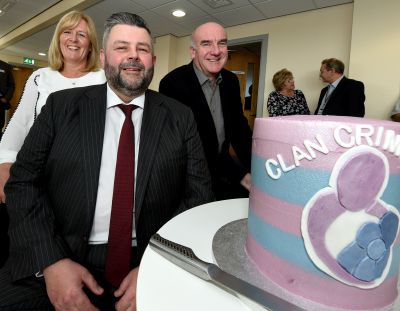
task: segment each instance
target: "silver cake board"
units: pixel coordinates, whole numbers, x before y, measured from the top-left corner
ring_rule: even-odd
[[[247,218],[237,220],[229,223],[221,227],[214,236],[212,244],[214,259],[218,266],[223,270],[239,278],[281,298],[305,309],[311,311],[352,311],[347,309],[328,307],[291,293],[263,275],[248,257],[245,251],[245,245],[247,234]],[[369,311],[396,311],[400,310],[400,299],[399,296],[394,305],[388,306],[384,308],[376,309]]]

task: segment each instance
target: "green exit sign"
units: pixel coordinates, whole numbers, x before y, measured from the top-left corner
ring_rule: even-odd
[[[25,64],[34,65],[35,61],[34,59],[26,57],[23,58],[23,63]]]

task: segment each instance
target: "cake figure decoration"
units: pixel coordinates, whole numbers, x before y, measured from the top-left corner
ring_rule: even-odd
[[[399,231],[399,213],[396,208],[384,202],[381,198],[388,181],[389,168],[387,159],[381,152],[374,148],[367,146],[357,146],[344,153],[337,161],[332,171],[328,186],[320,190],[309,200],[304,209],[302,215],[301,229],[305,247],[310,258],[318,268],[338,280],[346,284],[362,288],[372,288],[380,285],[389,272],[392,256],[392,247]]]
[[[390,248],[394,241],[396,234],[393,228],[397,228],[399,220],[395,214],[391,212],[387,212],[379,221],[379,224],[371,223],[364,224],[358,231],[356,240],[340,252],[338,259],[340,265],[347,270],[350,274],[363,281],[372,281],[381,276],[389,258]]]

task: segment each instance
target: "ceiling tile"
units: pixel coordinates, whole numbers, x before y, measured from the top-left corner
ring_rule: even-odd
[[[190,0],[194,5],[208,13],[212,15],[213,15],[217,13],[230,10],[241,7],[247,6],[251,3],[247,0],[227,0],[227,2],[231,2],[231,4],[224,6],[214,8],[207,4],[206,5],[207,1],[212,1],[216,3],[217,5],[219,0]]]
[[[262,13],[253,6],[249,5],[247,6],[236,9],[221,12],[213,15],[216,18],[222,22],[226,26],[230,26],[242,24],[251,21],[255,21],[260,20],[265,18]]]
[[[152,12],[164,17],[176,23],[182,23],[185,21],[196,19],[203,17],[208,14],[202,10],[198,8],[188,1],[178,0],[158,7],[153,9]],[[172,16],[172,12],[177,9],[180,9],[186,12],[186,16],[179,18]]]
[[[111,0],[104,0],[93,6],[84,11],[94,19],[99,20],[103,19],[103,23],[106,18],[115,12],[124,12],[122,11],[133,12],[139,14],[147,10],[144,6],[133,2],[129,0],[117,0],[119,1]]]
[[[216,18],[208,15],[201,18],[186,21],[182,23],[180,24],[187,29],[190,29],[190,35],[192,31],[193,33],[193,30],[202,24],[206,23],[207,22],[214,22],[222,24],[224,26],[222,22]],[[189,33],[185,34],[188,35]]]
[[[146,1],[128,0],[131,1],[131,2],[139,4],[147,9],[152,9],[168,3],[175,2],[175,0],[144,0]]]
[[[275,1],[277,0],[249,0],[252,4],[264,2],[268,2]]]
[[[277,1],[270,1],[254,4],[254,6],[258,8],[267,18],[272,18],[274,17],[288,15],[300,12],[304,12],[304,11],[316,9],[316,7],[313,0],[295,0],[297,1],[289,0],[281,0]]]
[[[10,8],[3,13],[5,14],[0,15],[0,38],[38,14],[44,11],[49,7],[60,1],[57,0],[43,0],[39,1],[23,0],[2,0],[0,3],[0,9],[6,6]]]
[[[347,3],[351,3],[354,1],[352,0],[314,0],[315,4],[316,4],[317,8],[322,8],[332,6],[339,5]]]
[[[140,14],[145,20],[149,26],[153,36],[154,37],[160,36],[168,34],[172,34],[179,37],[188,34],[192,31],[189,29],[187,29],[181,25],[174,23],[170,20],[151,11],[147,11]]]

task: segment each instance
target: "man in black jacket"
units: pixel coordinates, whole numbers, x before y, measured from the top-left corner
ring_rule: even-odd
[[[329,115],[346,116],[363,117],[365,114],[365,108],[364,103],[365,99],[364,88],[364,84],[360,81],[350,79],[344,76],[344,65],[342,61],[334,58],[322,60],[320,71],[320,77],[322,81],[330,84],[321,90],[317,108],[315,112],[316,115]]]
[[[4,126],[5,122],[5,111],[10,108],[10,101],[14,93],[15,87],[14,79],[12,73],[12,67],[7,63],[0,60],[0,140],[2,136],[2,130]],[[3,265],[8,256],[8,237],[6,233],[8,226],[8,215],[5,206],[2,204],[0,204],[0,245],[5,248],[1,251],[0,260],[0,267]]]
[[[160,92],[181,102],[192,109],[195,117],[212,178],[213,190],[218,200],[248,196],[251,181],[250,176],[251,149],[252,135],[247,120],[243,114],[239,82],[235,74],[223,68],[227,61],[228,55],[226,30],[220,25],[213,22],[208,22],[196,28],[192,34],[192,40],[190,49],[192,62],[176,69],[169,73],[161,80],[159,88]],[[236,156],[232,156],[229,149],[232,146]]]
[[[7,63],[0,60],[0,139],[2,134],[1,130],[4,126],[5,120],[5,111],[10,108],[10,101],[14,93],[15,87],[14,79],[12,73],[12,67]]]

